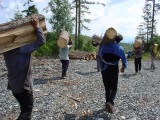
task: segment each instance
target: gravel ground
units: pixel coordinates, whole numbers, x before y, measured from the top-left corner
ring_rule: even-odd
[[[129,65],[127,69],[124,74],[120,74],[119,77],[118,92],[115,100],[114,113],[112,115],[107,113],[104,108],[105,101],[104,94],[104,87],[102,83],[101,73],[95,69],[96,65],[96,61],[94,60],[89,61],[81,60],[70,60],[70,66],[68,72],[69,77],[66,79],[60,79],[61,73],[61,62],[57,59],[35,59],[35,57],[32,61],[32,67],[34,90],[34,107],[32,116],[32,120],[160,120],[160,61],[155,61],[156,68],[153,72],[149,69],[150,65],[150,61],[142,61],[142,70],[141,74],[135,75],[134,66],[133,61],[129,61]],[[7,83],[7,72],[3,57],[0,57],[0,74],[1,78],[0,83],[0,120],[15,120],[19,114],[19,106],[18,104],[12,95],[11,92],[6,89]]]

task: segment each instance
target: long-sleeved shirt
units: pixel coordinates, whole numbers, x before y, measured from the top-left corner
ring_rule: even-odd
[[[64,48],[60,48],[59,51],[59,56],[60,60],[69,60],[69,55],[68,57],[69,53],[69,48],[73,45],[68,45]]]
[[[14,93],[19,93],[23,92],[24,89],[31,91],[32,89],[32,85],[31,70],[31,66],[30,61],[31,57],[31,53],[36,50],[40,47],[45,43],[45,38],[43,32],[41,28],[36,28],[36,40],[32,43],[15,49],[8,51],[4,53],[3,54],[5,61],[8,72],[8,89],[9,89]]]
[[[139,58],[142,57],[143,53],[143,51],[144,45],[142,45],[138,48],[134,48],[133,53],[134,51],[135,57],[135,58]]]
[[[109,66],[112,66],[112,68],[115,67],[115,69],[118,69],[118,63],[121,58],[124,67],[127,68],[128,64],[127,66],[127,61],[125,55],[123,47],[122,47],[118,44],[113,42],[113,43],[108,44],[104,44],[100,47],[100,51],[99,54],[101,58],[101,60],[102,70],[106,70]]]

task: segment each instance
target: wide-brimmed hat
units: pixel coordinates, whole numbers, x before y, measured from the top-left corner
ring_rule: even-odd
[[[139,48],[142,44],[142,40],[140,39],[136,39],[134,43],[134,46],[135,48]]]

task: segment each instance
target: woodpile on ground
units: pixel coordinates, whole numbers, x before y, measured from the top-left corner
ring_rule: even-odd
[[[72,51],[72,53],[71,51],[69,55],[70,59],[74,59],[87,60],[96,60],[96,52],[92,52],[78,51]]]

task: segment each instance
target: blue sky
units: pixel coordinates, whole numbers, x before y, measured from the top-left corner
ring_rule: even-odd
[[[94,34],[96,34],[100,36],[104,34],[105,30],[110,27],[114,27],[117,31],[118,32],[122,34],[124,38],[123,42],[133,42],[136,35],[138,31],[137,30],[138,25],[143,21],[142,16],[143,12],[142,11],[145,0],[90,0],[96,2],[101,2],[107,5],[104,7],[100,5],[93,5],[89,8],[91,13],[89,16],[87,13],[86,17],[92,20],[92,22],[86,25],[92,30],[88,31],[84,30],[83,29],[82,34],[86,35],[91,36]],[[3,6],[7,8],[1,9],[0,7],[0,15],[3,17],[0,17],[0,24],[11,20],[9,19],[13,17],[14,12],[17,8],[17,4],[20,10],[24,10],[25,9],[23,5],[27,0],[0,0],[3,5]],[[51,0],[33,0],[40,13],[44,15],[48,20],[50,17],[51,13],[46,13],[42,10],[47,6],[47,3]],[[47,19],[46,21],[48,30],[51,30],[51,27]],[[157,29],[160,34],[160,27],[159,23]],[[158,15],[156,19],[160,18]]]

